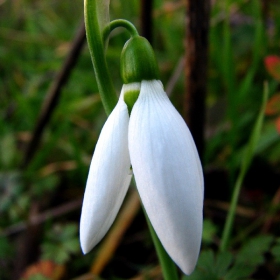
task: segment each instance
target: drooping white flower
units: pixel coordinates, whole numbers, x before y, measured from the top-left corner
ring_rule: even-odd
[[[115,108],[108,118],[101,132],[100,136],[96,145],[89,172],[84,197],[80,225],[80,240],[82,249],[84,253],[89,252],[102,238],[106,233],[113,222],[117,214],[122,203],[131,180],[132,174],[130,170],[130,160],[128,148],[128,126],[129,118],[126,104],[123,100],[123,94],[121,94],[119,101]]]
[[[131,180],[131,165],[141,199],[148,216],[162,244],[170,256],[186,274],[191,274],[196,264],[200,248],[202,230],[203,188],[203,177],[201,163],[192,137],[187,126],[168,98],[159,80],[144,80],[139,83],[124,84],[118,103],[106,122],[102,130],[93,155],[86,187],[81,217],[80,232],[81,245],[84,253],[90,251],[103,237],[115,219]],[[130,117],[124,98],[125,92],[140,88],[140,93],[131,111]]]
[[[99,137],[91,163],[85,192],[80,225],[80,234],[81,246],[84,253],[89,252],[104,236],[112,224],[123,201],[132,177],[132,169],[142,202],[153,227],[166,251],[171,257],[186,274],[191,274],[196,264],[200,248],[202,229],[203,191],[204,193],[202,168],[194,142],[187,126],[168,98],[158,77],[158,68],[153,51],[149,43],[144,37],[134,36],[124,46],[121,57],[121,73],[124,84],[118,103],[106,122]]]

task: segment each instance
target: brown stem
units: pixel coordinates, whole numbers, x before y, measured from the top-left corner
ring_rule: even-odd
[[[186,63],[185,67],[186,83],[186,91],[184,103],[184,117],[191,131],[197,146],[200,157],[202,158],[204,147],[204,129],[205,107],[205,101],[207,81],[207,69],[208,47],[208,38],[209,22],[210,4],[210,0],[187,0],[187,21],[186,44]]]
[[[46,98],[43,104],[36,124],[30,141],[27,147],[22,164],[24,168],[29,164],[38,148],[43,132],[50,119],[53,112],[57,104],[63,88],[69,78],[72,71],[73,70],[83,46],[86,38],[85,31],[84,22],[80,27],[75,37],[68,55],[56,77],[50,87],[46,95]]]
[[[100,274],[108,263],[114,254],[122,239],[126,231],[129,227],[133,221],[141,205],[138,192],[134,188],[129,194],[115,222],[113,227],[108,234],[104,240],[97,254],[93,264],[92,263],[91,272],[95,275],[100,275]]]
[[[153,0],[141,0],[141,35],[144,37],[152,44],[152,39],[153,35],[152,32],[153,28],[152,23],[152,16]]]
[[[81,207],[82,203],[82,199],[78,197],[78,199],[66,203],[52,209],[46,210],[45,212],[41,213],[36,209],[36,211],[31,212],[28,223],[23,221],[16,224],[8,227],[0,232],[1,237],[2,236],[7,236],[18,233],[25,230],[31,225],[33,226],[38,225],[47,221],[48,220],[56,218],[69,213],[70,212],[76,210]]]
[[[269,19],[269,15],[271,0],[261,0],[262,10],[262,14],[264,22],[267,23]]]

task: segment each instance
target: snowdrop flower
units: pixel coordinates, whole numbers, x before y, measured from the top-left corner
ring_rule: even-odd
[[[135,40],[130,39],[124,48],[122,56],[122,77],[125,82],[118,103],[103,127],[92,158],[83,203],[80,227],[80,234],[81,246],[84,253],[89,252],[104,236],[112,224],[123,201],[132,177],[133,172],[142,202],[153,227],[166,251],[182,270],[185,274],[191,274],[196,264],[200,248],[202,231],[203,185],[203,178],[202,169],[197,150],[190,132],[184,121],[172,104],[164,91],[163,86],[154,72],[156,67],[150,45],[142,37],[138,37],[135,48]]]

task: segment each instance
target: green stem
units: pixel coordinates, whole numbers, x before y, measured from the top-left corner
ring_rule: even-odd
[[[98,11],[97,6],[99,1],[95,0],[85,0],[84,5],[85,26],[86,30],[87,38],[88,45],[92,60],[94,66],[95,74],[102,102],[108,116],[114,108],[117,102],[117,96],[115,92],[113,84],[107,65],[105,57],[105,48],[103,42],[103,31],[98,20]]]
[[[245,172],[242,172],[242,169],[241,172],[240,172],[236,183],[235,186],[231,202],[229,211],[227,217],[226,222],[223,233],[221,242],[220,249],[221,251],[225,251],[228,246],[229,241],[233,225],[234,221],[235,214],[238,200],[242,184],[245,174]]]
[[[256,121],[245,151],[243,159],[242,158],[241,168],[234,188],[229,211],[226,219],[226,223],[223,231],[222,238],[220,246],[220,251],[224,251],[227,249],[234,221],[236,209],[241,188],[244,178],[253,158],[255,150],[260,134],[263,122],[268,95],[268,86],[265,82],[264,87],[262,105]]]
[[[150,233],[152,237],[156,250],[162,269],[162,273],[165,280],[179,280],[178,275],[176,267],[173,261],[166,252],[160,241],[157,236],[146,213],[144,208],[143,208]]]
[[[130,34],[132,37],[137,36],[139,36],[138,32],[134,25],[130,22],[126,20],[122,19],[118,19],[110,22],[110,23],[104,30],[103,38],[103,42],[106,42],[107,38],[108,39],[110,32],[116,28],[120,27],[124,27]]]

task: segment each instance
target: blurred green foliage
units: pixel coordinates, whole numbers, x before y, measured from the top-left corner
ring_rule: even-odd
[[[75,34],[83,19],[83,1],[25,0],[2,0],[0,4],[0,235],[0,279],[11,279],[14,263],[17,259],[18,235],[23,232],[30,217],[31,206],[35,202],[41,202],[41,212],[61,206],[68,202],[82,197],[90,160],[97,138],[106,118],[100,99],[89,53],[85,46],[69,79],[64,87],[58,104],[45,131],[37,153],[26,169],[20,168],[26,146],[31,136],[48,89],[66,57]],[[279,45],[280,37],[280,3],[275,0],[270,0],[267,14],[263,7],[264,0],[212,0],[209,40],[208,91],[207,95],[206,148],[204,159],[206,178],[206,192],[205,215],[202,250],[196,270],[190,277],[184,275],[183,279],[279,279],[280,246],[279,235],[279,210],[276,192],[279,187],[280,148],[279,133],[274,126],[275,118],[266,117],[251,169],[245,179],[239,204],[245,207],[238,210],[230,251],[217,252],[226,214],[224,206],[220,207],[216,200],[229,201],[231,192],[241,160],[262,102],[263,82],[268,81],[270,98],[279,90],[279,82],[267,73],[263,61],[267,55],[280,55]],[[183,1],[155,0],[153,14],[153,43],[160,68],[161,78],[165,86],[169,85],[177,67],[181,75],[175,77],[175,85],[172,89],[170,98],[179,111],[183,113],[184,75],[179,63],[184,55],[185,9]],[[80,208],[56,217],[46,218],[43,223],[38,259],[47,259],[67,266],[68,278],[77,277],[89,271],[97,251],[82,257],[78,241],[78,227]],[[107,60],[117,92],[122,88],[119,70],[119,56],[128,35],[123,29],[112,32],[107,52]],[[122,273],[114,267],[129,263],[124,269],[133,267],[131,277],[152,266],[156,266],[157,261],[153,254],[143,262],[123,258],[122,243],[104,277],[108,279],[122,279]],[[111,19],[126,18],[140,28],[140,1],[111,0]],[[128,234],[127,240],[140,240],[146,247],[148,236],[143,225],[141,237]],[[269,234],[262,229],[271,217],[275,219],[269,228]],[[207,174],[215,178],[207,182]],[[212,170],[218,171],[216,177]]]
[[[47,235],[42,246],[42,259],[51,260],[58,264],[62,264],[66,262],[70,259],[71,254],[76,254],[80,251],[80,246],[78,238],[78,229],[76,224],[59,225],[55,224],[52,230],[47,232]]]

